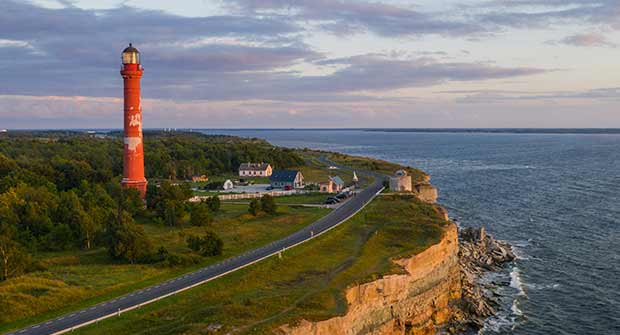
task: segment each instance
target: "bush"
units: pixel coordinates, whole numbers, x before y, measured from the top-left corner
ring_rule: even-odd
[[[271,195],[266,194],[261,198],[260,203],[261,207],[263,211],[269,214],[275,214],[277,210],[277,206],[274,199]]]
[[[201,226],[210,224],[213,220],[208,204],[202,202],[194,205],[192,209],[191,214],[190,221],[193,226]]]
[[[188,247],[194,251],[199,253],[204,256],[214,256],[221,255],[223,248],[223,241],[213,232],[208,231],[204,236],[197,236],[193,235],[188,237],[186,241],[187,241]]]
[[[257,216],[259,213],[261,209],[261,204],[258,199],[252,199],[250,202],[248,209],[248,212],[254,216]]]
[[[115,220],[108,226],[106,234],[106,240],[109,254],[116,259],[122,259],[131,263],[142,262],[148,262],[151,256],[151,244],[146,235],[142,227],[135,224],[132,219],[127,213],[123,213],[120,217]]]
[[[219,211],[221,206],[220,200],[218,196],[216,195],[207,199],[207,204],[211,212],[215,213]]]

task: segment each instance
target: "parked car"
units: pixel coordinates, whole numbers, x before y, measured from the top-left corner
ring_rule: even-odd
[[[340,203],[340,200],[337,198],[333,197],[329,197],[325,202],[325,204],[335,204]]]

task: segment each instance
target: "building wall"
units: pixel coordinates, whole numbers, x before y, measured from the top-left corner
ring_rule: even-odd
[[[403,176],[399,177],[391,177],[389,182],[390,190],[396,192],[412,192],[413,188],[412,187],[412,181],[411,176]]]
[[[239,170],[239,176],[242,177],[266,177],[271,176],[272,172],[272,171],[269,167],[268,169],[260,171],[252,170]]]

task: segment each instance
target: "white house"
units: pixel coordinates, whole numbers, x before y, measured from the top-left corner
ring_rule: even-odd
[[[271,176],[273,171],[271,165],[267,163],[262,162],[260,163],[242,163],[239,168],[239,177],[267,177]]]
[[[223,189],[226,190],[232,190],[234,187],[234,185],[232,181],[230,180],[226,180],[223,185]]]

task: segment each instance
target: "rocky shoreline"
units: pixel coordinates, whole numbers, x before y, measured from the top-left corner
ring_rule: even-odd
[[[498,287],[491,283],[485,283],[480,280],[485,273],[500,271],[506,263],[513,262],[516,258],[509,243],[496,240],[485,232],[484,228],[464,228],[459,230],[459,262],[461,273],[462,297],[457,303],[457,311],[446,328],[446,332],[450,334],[476,332],[483,328],[486,319],[496,314],[500,305],[493,291]]]

